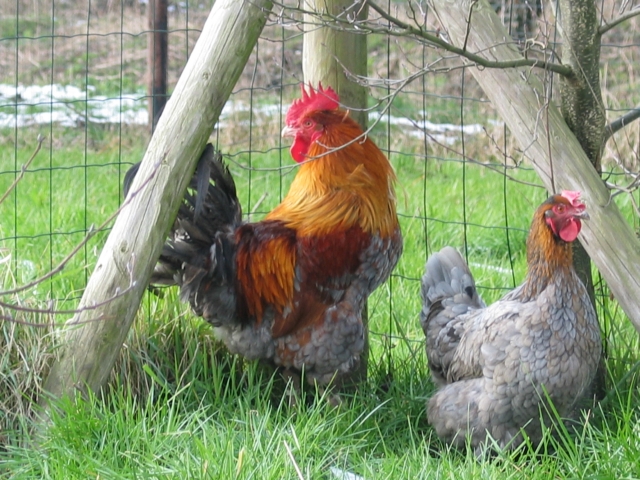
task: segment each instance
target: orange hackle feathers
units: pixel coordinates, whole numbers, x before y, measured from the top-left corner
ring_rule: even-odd
[[[396,178],[394,171],[384,155],[373,142],[366,137],[356,122],[340,110],[315,112],[311,116],[326,127],[324,132],[317,141],[312,144],[308,152],[309,160],[302,164],[296,177],[292,183],[288,194],[279,206],[268,215],[267,219],[280,220],[303,236],[324,235],[337,228],[344,231],[356,225],[369,234],[377,233],[386,238],[397,228],[394,185]]]
[[[546,287],[549,280],[559,270],[567,270],[573,266],[573,248],[571,243],[560,240],[546,222],[546,213],[556,205],[561,204],[574,207],[585,207],[579,201],[579,192],[563,191],[562,194],[558,194],[551,197],[538,208],[534,215],[527,241],[527,251],[528,277],[529,281],[524,288],[525,295],[530,298],[536,297],[542,289]]]

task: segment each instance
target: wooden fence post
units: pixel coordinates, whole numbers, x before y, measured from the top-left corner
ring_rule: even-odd
[[[311,0],[304,4],[318,15],[305,14],[304,19],[305,31],[303,45],[303,73],[305,83],[316,85],[320,82],[325,86],[331,86],[339,95],[342,106],[350,110],[350,115],[366,130],[368,122],[367,101],[367,91],[364,86],[355,82],[345,74],[345,70],[354,75],[367,76],[367,36],[342,29],[337,25],[332,28],[318,25],[323,20],[330,21],[329,16],[351,16],[363,20],[367,18],[368,8],[364,0]],[[359,369],[353,374],[352,379],[355,384],[366,380],[369,348],[368,329],[368,310],[366,304],[363,313],[363,322],[365,326],[365,344]]]
[[[319,27],[318,23],[323,20],[323,14],[336,16],[357,15],[358,19],[365,20],[369,9],[364,1],[342,0],[313,0],[308,3],[318,15],[304,15],[305,29],[303,48],[303,71],[305,84],[309,82],[315,85],[321,81],[323,85],[333,87],[340,97],[342,105],[351,110],[351,115],[365,130],[367,126],[367,91],[365,87],[353,81],[345,74],[345,70],[354,75],[367,76],[367,34],[358,34],[342,29],[338,26],[330,27]]]
[[[149,0],[147,7],[149,32],[148,37],[147,54],[148,112],[150,130],[152,134],[167,101],[167,77],[168,55],[168,0]]]

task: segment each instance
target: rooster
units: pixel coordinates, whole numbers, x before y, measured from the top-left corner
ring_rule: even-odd
[[[580,202],[578,192],[565,191],[547,199],[535,212],[527,242],[528,272],[524,283],[487,308],[478,295],[470,270],[458,252],[449,246],[429,258],[422,281],[423,307],[420,318],[425,337],[429,368],[438,390],[428,403],[426,416],[440,438],[461,447],[468,438],[478,453],[490,437],[502,448],[513,448],[523,441],[523,430],[533,443],[540,441],[542,430],[541,417],[549,420],[549,398],[560,416],[566,416],[586,393],[595,374],[601,353],[600,331],[592,303],[572,264],[572,244],[581,229],[581,219],[588,218],[584,204]]]
[[[206,147],[163,250],[151,280],[152,284],[179,285],[181,300],[189,302],[194,312],[210,322],[216,335],[230,351],[250,360],[263,360],[281,369],[284,376],[298,381],[301,371],[309,383],[339,385],[357,368],[364,345],[363,308],[369,295],[389,277],[401,254],[402,238],[396,212],[395,175],[389,161],[346,111],[339,108],[339,99],[334,89],[320,87],[316,89],[302,87],[302,95],[288,110],[282,136],[294,138],[290,155],[301,165],[287,195],[261,222],[244,223],[233,178],[210,144]],[[135,167],[125,181],[127,188],[135,174]]]

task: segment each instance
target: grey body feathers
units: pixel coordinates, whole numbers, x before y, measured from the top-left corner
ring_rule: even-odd
[[[541,438],[541,418],[547,418],[544,399],[548,396],[561,416],[568,416],[577,402],[587,391],[596,371],[601,349],[599,326],[584,287],[572,269],[551,279],[539,296],[533,299],[523,298],[521,286],[487,308],[478,296],[470,271],[459,253],[451,247],[447,247],[428,260],[422,282],[423,307],[420,320],[425,336],[430,369],[438,390],[429,401],[427,411],[428,419],[442,439],[460,446],[469,438],[473,447],[483,446],[489,434],[501,447],[518,445],[522,440],[521,428],[534,443]]]

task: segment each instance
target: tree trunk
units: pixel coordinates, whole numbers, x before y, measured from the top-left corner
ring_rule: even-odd
[[[365,131],[368,123],[367,112],[367,89],[347,74],[362,76],[367,75],[367,35],[318,25],[322,15],[343,16],[354,16],[362,20],[367,18],[368,8],[362,0],[310,0],[305,4],[319,15],[305,15],[305,33],[303,47],[303,70],[305,82],[316,85],[320,82],[335,89],[340,98],[341,106],[349,110],[351,117],[359,123]],[[358,383],[366,381],[369,349],[368,332],[368,310],[366,304],[363,313],[363,321],[365,329],[365,344],[359,368],[352,376],[351,381]]]
[[[79,305],[80,312],[67,324],[58,359],[45,382],[45,390],[50,394],[42,397],[45,403],[52,397],[70,396],[90,390],[98,393],[104,385],[137,311],[142,296],[193,171],[223,107],[241,73],[266,21],[272,3],[267,0],[217,0],[203,29],[202,33],[158,124],[127,199],[129,203],[119,215],[102,251]],[[93,304],[100,307],[90,309]]]
[[[474,76],[517,139],[547,188],[551,190],[569,189],[582,191],[592,220],[583,223],[580,240],[612,290],[616,298],[636,329],[640,332],[640,302],[637,295],[640,290],[640,243],[617,207],[579,142],[570,130],[558,109],[546,101],[544,85],[527,68],[499,69],[471,69]],[[508,61],[523,58],[515,45],[503,42],[509,36],[486,0],[433,0],[432,6],[453,44],[461,46],[466,42],[468,50],[483,53],[493,61]],[[472,4],[473,8],[470,26],[466,22]]]
[[[561,76],[561,112],[569,128],[573,132],[596,171],[601,175],[601,160],[605,136],[606,114],[602,100],[599,74],[600,62],[600,36],[598,32],[598,16],[596,6],[593,0],[560,0],[557,18],[563,42],[562,51],[562,63],[571,67],[576,74],[571,80]],[[595,294],[590,258],[581,244],[574,247],[574,263],[577,272],[587,289],[594,308],[596,307]],[[605,391],[604,381],[605,377],[604,363],[600,362],[595,388],[598,397],[603,398]]]
[[[562,54],[562,63],[571,67],[576,74],[571,78],[561,77],[561,112],[567,124],[578,140],[597,172],[601,174],[601,159],[605,134],[606,114],[602,100],[599,75],[600,61],[600,39],[596,6],[593,0],[560,0],[559,29],[563,39]]]

